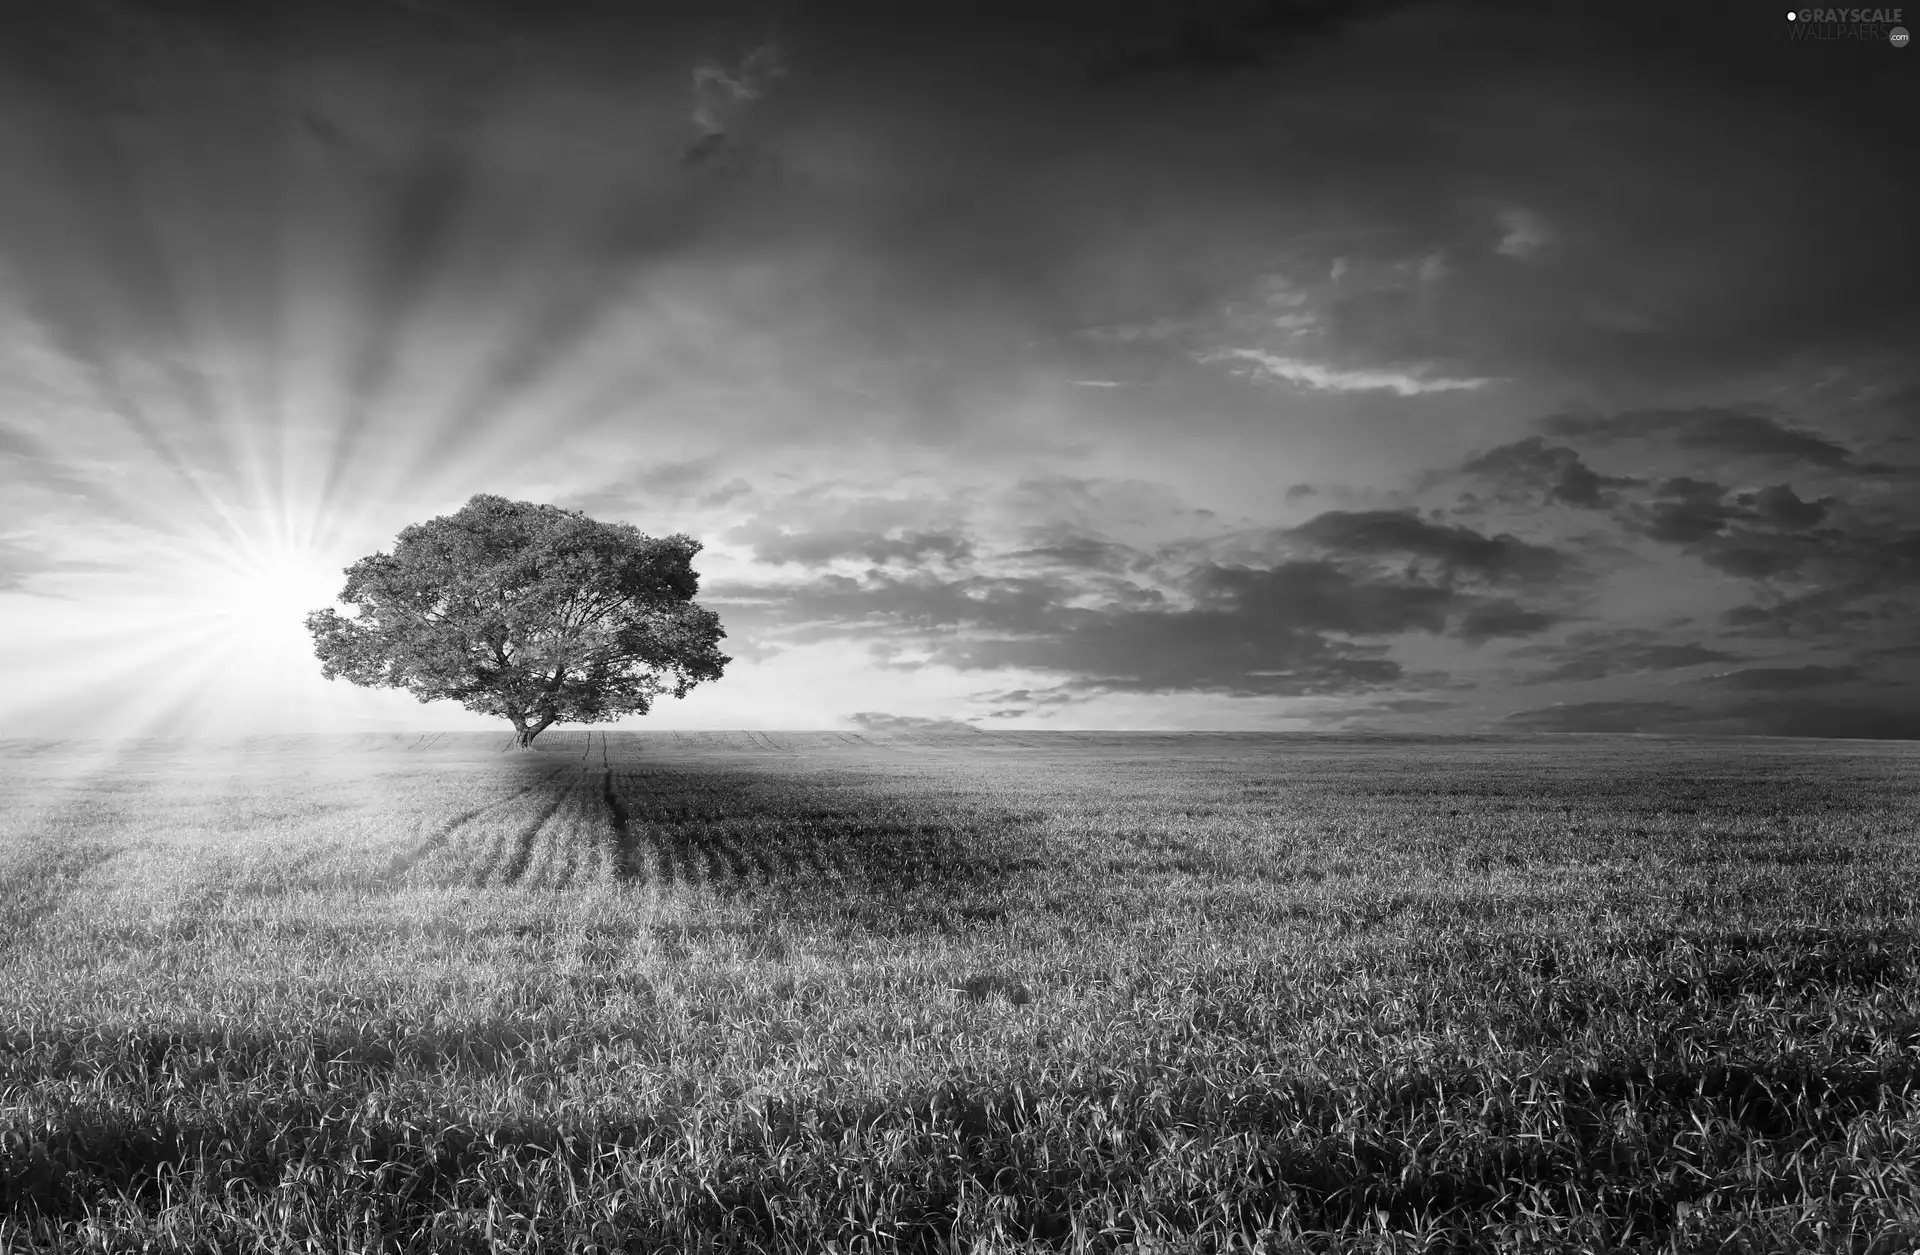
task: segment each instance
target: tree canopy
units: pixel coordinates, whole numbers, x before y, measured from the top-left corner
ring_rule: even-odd
[[[682,534],[651,538],[629,524],[598,522],[579,511],[477,494],[460,511],[403,529],[390,553],[375,553],[346,568],[347,582],[338,600],[357,609],[353,619],[326,608],[306,617],[325,676],[369,687],[405,688],[423,703],[443,699],[511,721],[522,748],[555,722],[607,722],[647,710],[663,691],[681,698],[699,681],[719,679],[729,658],[716,647],[725,634],[715,613],[693,602],[699,579],[689,563],[702,545]]]

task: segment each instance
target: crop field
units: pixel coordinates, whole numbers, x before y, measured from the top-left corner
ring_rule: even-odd
[[[1437,740],[1210,734],[549,734],[529,753],[505,749],[511,736],[278,737],[226,744],[0,742],[0,1250],[103,1251],[1844,1251],[1892,1254],[1920,1246],[1920,744],[1608,737]]]

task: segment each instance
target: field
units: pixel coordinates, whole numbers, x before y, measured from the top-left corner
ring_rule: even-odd
[[[1573,737],[1431,741],[1248,735],[999,734],[898,736],[548,732],[534,753],[502,752],[509,736],[281,737],[227,745],[0,742],[0,1250],[1106,1251],[1761,1250],[1907,1252],[1920,1236],[1920,744]]]

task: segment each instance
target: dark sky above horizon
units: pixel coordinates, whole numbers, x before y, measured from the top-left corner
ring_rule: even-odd
[[[1920,737],[1920,179],[1914,167],[1920,52],[1871,31],[1792,22],[1775,6],[1365,2],[504,4],[503,0],[15,0],[0,71],[0,697],[14,735],[158,730],[190,722],[257,731],[489,726],[457,709],[321,681],[299,618],[337,592],[341,567],[483,491],[699,537],[703,595],[728,627],[729,676],[634,726],[1219,728],[1701,732]]]

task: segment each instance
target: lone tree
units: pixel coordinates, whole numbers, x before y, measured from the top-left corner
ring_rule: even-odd
[[[717,680],[729,658],[716,648],[724,634],[715,613],[692,602],[699,580],[689,563],[702,546],[684,534],[652,539],[629,524],[600,523],[577,511],[477,494],[460,511],[403,529],[391,553],[376,553],[351,565],[339,600],[357,608],[353,620],[325,608],[306,617],[325,676],[369,687],[405,688],[423,702],[451,698],[470,710],[509,719],[522,749],[556,722],[605,722],[649,710],[654,697],[667,690],[680,699],[700,680]]]

